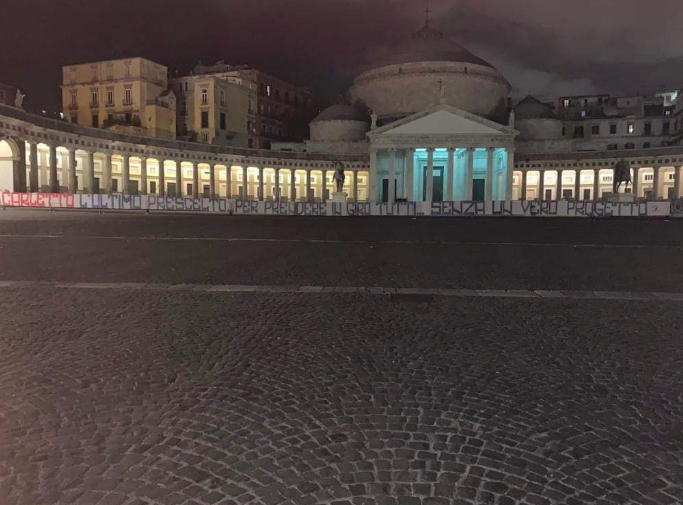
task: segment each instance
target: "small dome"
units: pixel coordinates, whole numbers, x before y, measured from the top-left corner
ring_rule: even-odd
[[[529,95],[519,102],[514,108],[516,120],[535,119],[558,119],[556,115],[548,105],[544,104],[539,100],[533,96]]]
[[[350,105],[341,103],[337,103],[323,110],[312,122],[327,121],[357,121],[368,122],[368,120],[363,113]]]

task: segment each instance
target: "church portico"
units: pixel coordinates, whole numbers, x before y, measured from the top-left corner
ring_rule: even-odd
[[[445,104],[430,109],[369,132],[371,148],[371,201],[392,203],[398,200],[421,202],[471,200],[490,201],[511,199],[512,189],[512,176],[515,130]]]

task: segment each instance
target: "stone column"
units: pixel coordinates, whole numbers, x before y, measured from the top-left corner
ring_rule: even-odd
[[[85,167],[87,174],[85,177],[84,182],[87,186],[84,185],[84,189],[86,194],[94,194],[94,153],[90,151],[87,154],[87,162]]]
[[[69,193],[76,194],[78,191],[76,175],[77,164],[76,153],[76,149],[69,149],[69,166],[68,189]]]
[[[639,198],[640,186],[640,168],[639,166],[634,168],[633,178],[632,185],[632,191],[636,199]]]
[[[33,192],[39,192],[39,171],[38,148],[38,144],[35,142],[31,142],[30,145],[30,191]]]
[[[581,194],[581,171],[582,170],[579,169],[575,170],[575,181],[574,196],[574,200],[578,200],[582,199]]]
[[[280,200],[280,169],[276,167],[275,171],[274,180],[274,199],[278,201]]]
[[[197,162],[191,162],[192,168],[193,181],[193,185],[192,198],[199,198],[199,185],[200,181],[199,176],[199,167]]]
[[[682,176],[683,166],[674,167],[674,192],[673,196],[675,199],[679,199],[681,195],[681,189],[680,185]]]
[[[539,169],[538,193],[538,200],[540,201],[544,200],[544,193],[545,189],[544,184],[545,171],[543,169]]]
[[[593,172],[594,172],[593,193],[593,200],[597,200],[599,197],[600,179],[599,181],[600,173],[600,169],[594,169]]]
[[[312,201],[311,192],[311,171],[310,169],[305,171],[306,175],[306,183],[305,188],[306,194],[304,200],[304,201],[308,202]]]
[[[49,179],[50,191],[53,193],[59,193],[59,183],[57,173],[57,147],[52,144],[49,148]]]
[[[467,201],[472,201],[473,197],[473,186],[474,164],[474,153],[475,151],[473,147],[468,147],[466,156],[467,156],[466,184],[466,190],[465,197]]]
[[[174,161],[176,169],[176,197],[183,197],[184,192],[183,183],[183,178],[181,162],[176,160]]]
[[[123,180],[123,194],[128,195],[130,194],[130,155],[124,153],[123,158],[122,176]]]
[[[209,196],[212,200],[216,198],[216,176],[215,163],[211,163],[209,166],[210,188],[210,192]]]
[[[258,168],[259,174],[259,185],[258,192],[259,190],[258,200],[263,202],[264,198],[264,170],[263,166]]]
[[[515,148],[514,147],[510,148],[507,148],[507,164],[506,187],[506,201],[511,201],[513,196],[514,169],[515,167]]]
[[[388,185],[388,189],[387,202],[392,205],[395,203],[396,195],[395,187],[396,173],[396,149],[391,147],[390,152],[389,168]]]
[[[370,163],[370,167],[369,202],[377,202],[377,181],[378,177],[377,173],[378,169],[378,148],[372,148],[371,151]]]
[[[160,196],[166,196],[166,160],[161,159],[163,160],[159,160],[159,187],[157,190],[157,194]]]
[[[353,174],[353,200],[354,202],[358,202],[358,171],[354,169]]]
[[[659,199],[660,174],[661,166],[657,166],[659,165],[653,167],[654,171],[653,183],[653,187],[654,199]]]
[[[143,195],[147,195],[148,191],[148,159],[145,157],[141,157],[141,177],[140,190],[139,194]]]
[[[562,200],[563,184],[562,178],[563,176],[563,170],[557,170],[556,194],[556,200]]]
[[[486,180],[485,201],[493,201],[493,154],[494,148],[490,147],[487,150],[486,173]]]
[[[248,168],[245,164],[245,166],[243,166],[243,199],[248,201],[249,197],[249,193],[248,172]]]
[[[427,176],[426,201],[431,203],[433,199],[433,164],[434,148],[428,148],[427,150],[428,156]]]
[[[109,153],[105,154],[104,174],[103,175],[106,195],[107,194],[111,195],[113,191],[112,175],[113,173],[112,154]],[[75,171],[74,174],[75,177]]]
[[[414,190],[414,148],[410,148],[406,150],[406,179],[405,183],[406,199],[409,201],[415,201]]]
[[[233,198],[232,197],[232,177],[231,179],[232,172],[232,168],[230,165],[226,165],[226,197],[229,199]]]
[[[26,169],[27,165],[26,160],[26,142],[20,139],[17,143],[19,154],[19,158],[13,161],[13,172],[14,192],[26,192],[27,188],[26,181]]]
[[[296,171],[293,167],[290,170],[290,201],[296,201]]]
[[[455,148],[449,146],[448,151],[447,172],[446,185],[445,183],[446,191],[444,198],[445,201],[454,201],[455,199],[456,184],[455,183]]]
[[[527,171],[523,170],[525,171],[522,171],[521,182],[521,191],[520,200],[525,201],[526,201],[527,189]]]
[[[327,188],[327,182],[326,173],[327,173],[325,169],[321,169],[322,175],[322,196],[321,198],[322,202],[326,202],[327,200],[326,192]]]

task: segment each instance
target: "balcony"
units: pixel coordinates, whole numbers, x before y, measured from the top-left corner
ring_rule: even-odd
[[[99,108],[99,102],[92,102],[90,103],[90,107],[91,109],[95,109]]]
[[[78,109],[78,105],[73,103],[68,106],[69,111],[70,110],[76,110]]]

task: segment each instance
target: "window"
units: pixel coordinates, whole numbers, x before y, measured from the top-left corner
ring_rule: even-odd
[[[208,133],[202,133],[201,138],[203,143],[208,143],[209,141],[209,137]]]
[[[650,135],[652,132],[652,124],[650,123],[645,123],[644,126],[644,134],[646,135]]]
[[[78,121],[77,122],[77,117],[76,115],[72,115],[71,118],[71,122],[73,123],[77,123]]]
[[[610,134],[615,135],[613,134],[617,134],[617,125],[615,124],[611,124],[610,127]]]
[[[671,116],[672,112],[670,109],[668,109],[665,111],[665,115],[667,116]]]
[[[670,132],[670,123],[671,122],[667,121],[663,123],[663,134],[669,134]]]
[[[99,103],[99,94],[97,89],[93,89],[95,90],[91,90],[91,107],[98,107]]]
[[[616,144],[608,144],[607,146],[607,150],[618,150],[618,145]]]
[[[125,76],[126,78],[130,78],[131,76],[131,66],[130,62],[126,62],[125,65]]]
[[[201,89],[201,104],[203,105],[207,105],[208,103],[208,89],[204,89]]]
[[[189,89],[189,83],[190,82],[186,81],[184,83],[184,90],[187,92]]]
[[[204,129],[209,128],[209,115],[208,111],[202,111],[201,114],[201,128]]]
[[[253,131],[253,126],[252,121],[247,121],[247,131],[248,133],[252,133]]]
[[[97,128],[99,127],[99,118],[97,114],[93,114],[92,117],[92,127]]]
[[[569,107],[571,102],[570,101],[569,99],[563,99],[562,101],[562,105],[564,108],[568,108]]]
[[[625,149],[633,149],[635,148],[635,144],[631,143],[626,143],[625,145]]]
[[[226,130],[226,114],[222,112],[220,114],[220,129],[222,130]]]
[[[643,144],[643,148],[647,149],[652,147],[650,142],[646,142]]]
[[[266,96],[270,97],[271,95],[271,87],[270,85],[266,85]]]
[[[70,101],[71,107],[77,107],[77,91],[71,91]]]
[[[562,136],[566,136],[566,127],[563,126],[562,129]]]
[[[248,141],[248,146],[249,148],[253,148],[253,138],[249,138]]]
[[[653,181],[654,177],[654,175],[652,174],[645,174],[643,178],[644,181]]]
[[[222,89],[220,92],[220,104],[221,106],[225,106],[225,93]]]
[[[576,138],[583,138],[584,136],[584,127],[582,126],[578,127],[575,127],[573,137]]]
[[[635,132],[635,124],[633,123],[627,123],[627,133],[630,134],[634,134]]]
[[[129,125],[132,121],[132,114],[128,112],[126,112],[124,118],[125,116],[125,123]]]
[[[586,117],[586,111],[581,111],[581,117],[584,118]]]
[[[106,105],[108,106],[112,106],[114,103],[114,90],[112,89],[107,89],[106,96]]]
[[[600,135],[600,125],[596,125],[592,126],[592,134],[595,135]]]
[[[128,106],[132,105],[133,102],[132,97],[132,88],[130,87],[125,87],[124,90],[124,105]]]
[[[253,113],[253,98],[251,97],[249,97],[248,104],[248,113]]]

